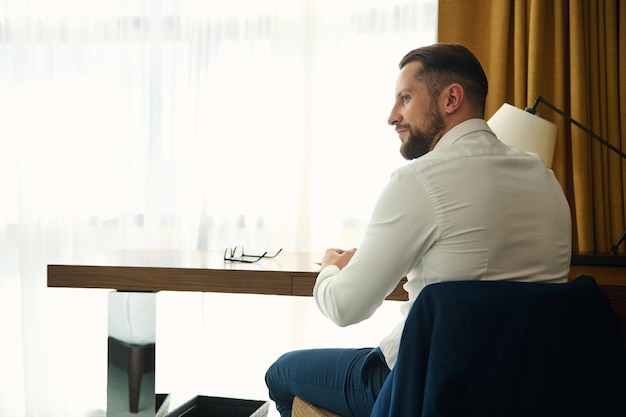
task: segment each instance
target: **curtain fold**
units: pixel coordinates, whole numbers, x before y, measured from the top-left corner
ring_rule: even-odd
[[[626,45],[623,2],[616,0],[558,0],[547,2],[534,0],[494,2],[483,0],[470,3],[459,0],[439,0],[438,40],[442,42],[460,42],[472,49],[484,64],[490,83],[486,114],[488,119],[505,101],[520,108],[532,105],[535,98],[540,95],[603,138],[623,150],[626,108],[624,82],[626,69],[624,55],[619,53]],[[571,207],[574,226],[573,247],[576,252],[606,253],[625,228],[624,200],[626,195],[625,167],[623,159],[540,103],[538,110],[543,117],[557,124],[558,130],[553,169],[565,192]],[[484,22],[484,30],[476,30],[476,21]],[[626,252],[622,244],[618,252]]]
[[[386,121],[393,99],[398,60],[409,50],[435,41],[437,1],[331,0],[136,0],[120,2],[56,0],[11,0],[0,2],[0,285],[0,415],[8,417],[38,416],[83,416],[88,408],[101,409],[106,402],[106,290],[47,289],[46,265],[52,263],[91,263],[99,253],[129,248],[224,250],[226,246],[245,245],[248,250],[323,251],[327,246],[357,247],[371,208],[393,169],[402,164],[396,136]],[[279,354],[298,347],[376,344],[396,318],[397,305],[386,303],[379,318],[339,334],[326,325],[310,299],[230,296],[221,294],[162,294],[159,330],[171,336],[159,342],[157,387],[164,390],[187,389],[186,393],[266,398],[263,371]],[[248,322],[254,331],[229,332],[234,328],[244,328]]]

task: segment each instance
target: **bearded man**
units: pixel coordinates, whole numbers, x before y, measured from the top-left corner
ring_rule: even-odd
[[[401,141],[400,154],[411,162],[395,171],[378,199],[358,250],[330,248],[326,251],[314,289],[314,298],[321,312],[339,326],[348,326],[369,318],[404,276],[409,299],[400,306],[405,318],[422,288],[432,283],[465,280],[501,280],[560,283],[567,281],[571,254],[571,213],[564,194],[552,171],[546,168],[541,159],[499,141],[483,118],[488,86],[487,78],[478,59],[463,45],[438,43],[411,51],[401,60],[393,107],[388,122],[396,131]],[[380,390],[396,361],[404,320],[393,327],[378,347],[350,349],[309,349],[286,353],[271,366],[266,375],[269,392],[282,417],[289,417],[294,396],[343,416],[367,417]]]

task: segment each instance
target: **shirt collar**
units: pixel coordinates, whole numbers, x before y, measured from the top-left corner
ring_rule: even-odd
[[[455,126],[446,133],[437,143],[434,148],[435,149],[451,146],[464,136],[471,133],[479,131],[487,131],[493,135],[492,131],[485,120],[476,118],[467,120]]]

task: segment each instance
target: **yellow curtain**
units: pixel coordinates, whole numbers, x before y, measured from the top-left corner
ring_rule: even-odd
[[[462,43],[472,50],[482,62],[490,82],[486,113],[487,120],[505,101],[520,108],[531,106],[539,95],[618,148],[626,153],[626,53],[618,53],[626,48],[626,27],[626,0],[502,0],[439,0],[438,41]],[[544,105],[540,104],[537,109],[541,116],[557,124],[558,130],[553,169],[565,192],[571,206],[574,229],[573,248],[575,252],[604,253],[610,251],[612,245],[625,229],[626,161]],[[626,252],[622,243],[620,253]]]

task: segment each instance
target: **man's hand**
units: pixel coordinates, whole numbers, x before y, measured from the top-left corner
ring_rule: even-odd
[[[331,248],[326,250],[322,260],[321,267],[323,268],[329,265],[336,265],[339,269],[343,269],[349,262],[355,253],[356,252],[356,248],[345,250],[335,248]]]

